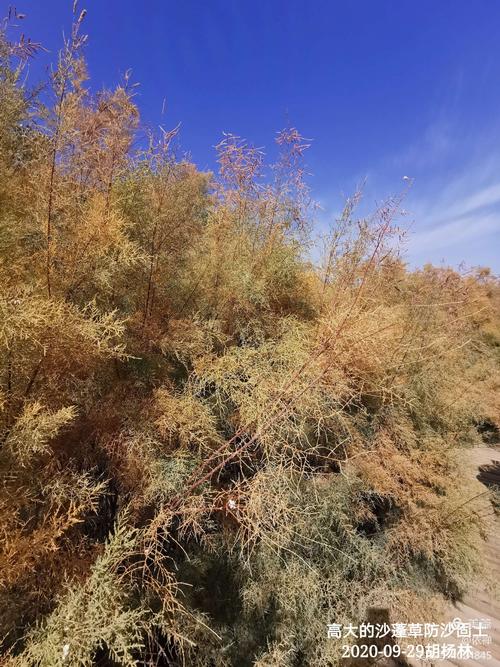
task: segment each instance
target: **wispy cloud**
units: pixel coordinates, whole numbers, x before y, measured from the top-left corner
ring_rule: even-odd
[[[478,212],[482,209],[500,204],[500,182],[498,182],[483,188],[467,197],[462,201],[458,203],[455,207],[454,215],[460,215],[464,216],[473,212]]]
[[[500,182],[497,177],[500,172],[500,158],[498,168],[486,175],[483,164],[466,166],[456,178],[443,182],[441,188],[431,187],[428,192],[420,191],[417,183],[409,205],[414,222],[409,236],[408,251],[413,262],[420,263],[434,261],[439,252],[443,260],[455,263],[462,260],[469,264],[494,264],[494,270],[500,269],[500,259],[495,256],[494,247],[500,248]]]
[[[495,272],[500,272],[500,154],[495,147],[500,144],[500,126],[484,128],[461,128],[459,123],[448,119],[443,109],[438,120],[430,124],[419,140],[402,149],[398,155],[386,154],[377,165],[367,165],[369,169],[364,199],[359,211],[362,216],[389,194],[402,189],[404,175],[411,177],[415,181],[405,203],[409,228],[406,245],[406,257],[412,265],[421,265],[428,262],[449,264],[455,266],[463,262],[470,266],[489,265]],[[319,217],[320,225],[325,225],[339,207],[339,195],[332,191],[325,195],[322,202],[324,211]]]
[[[431,226],[423,231],[417,232],[410,235],[409,243],[412,254],[417,253],[424,258],[426,250],[442,250],[454,245],[461,245],[470,240],[475,240],[495,233],[500,231],[500,213],[492,213],[476,216],[467,216],[435,226]],[[467,260],[466,255],[463,260]]]
[[[437,164],[448,156],[454,150],[453,133],[452,125],[441,120],[429,125],[418,141],[412,144],[405,149],[392,156],[392,162],[395,167],[404,169],[409,166],[413,169],[419,170],[431,167]]]
[[[395,170],[415,178],[414,184],[406,205],[412,222],[408,239],[408,256],[412,264],[441,261],[452,264],[464,261],[469,265],[490,264],[495,271],[500,270],[500,254],[494,250],[500,247],[500,153],[495,149],[500,140],[500,127],[474,127],[462,124],[449,108],[441,108],[437,113],[435,122],[431,123],[419,140],[385,162],[385,173],[395,174]]]

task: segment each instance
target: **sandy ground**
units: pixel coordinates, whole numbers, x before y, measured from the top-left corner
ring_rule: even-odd
[[[494,513],[493,506],[486,495],[473,502],[474,510],[487,517],[487,540],[483,546],[484,554],[484,562],[491,581],[487,584],[483,582],[475,582],[462,602],[449,606],[445,622],[458,617],[464,622],[474,619],[491,619],[491,629],[485,631],[491,638],[491,644],[479,647],[482,650],[487,650],[491,651],[491,657],[478,660],[457,660],[453,661],[443,660],[433,662],[409,661],[412,667],[429,667],[433,664],[437,667],[448,667],[452,665],[460,667],[500,667],[500,601],[492,589],[491,582],[496,582],[500,587],[500,516]],[[470,474],[475,476],[486,485],[495,484],[500,485],[500,451],[487,447],[478,447],[470,451]]]

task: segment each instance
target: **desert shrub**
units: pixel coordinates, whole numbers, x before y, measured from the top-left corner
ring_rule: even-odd
[[[178,129],[143,135],[129,75],[115,90],[91,93],[84,58],[83,14],[79,13],[48,84],[52,100],[28,90],[22,69],[38,46],[14,37],[8,20],[0,31],[0,338],[2,364],[0,394],[0,634],[5,660],[17,665],[164,664],[202,666],[338,665],[339,645],[326,639],[327,622],[361,622],[370,607],[386,607],[398,621],[437,618],[443,600],[459,598],[477,570],[483,520],[473,506],[479,483],[465,481],[467,450],[498,425],[499,281],[486,270],[465,273],[430,266],[409,271],[399,250],[404,190],[362,220],[355,215],[362,192],[355,192],[314,250],[313,207],[305,177],[304,156],[310,144],[290,126],[277,135],[277,160],[267,167],[262,153],[235,135],[227,134],[217,146],[218,174],[202,173],[175,149]]]

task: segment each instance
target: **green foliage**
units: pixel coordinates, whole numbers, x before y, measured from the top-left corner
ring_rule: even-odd
[[[133,552],[136,537],[135,532],[123,523],[118,524],[114,533],[105,546],[103,554],[93,563],[85,582],[70,589],[59,599],[55,609],[27,639],[26,649],[16,662],[20,665],[62,665],[67,664],[92,665],[96,649],[106,648],[111,658],[119,664],[133,666],[136,662],[133,657],[133,651],[142,648],[143,626],[143,611],[130,605],[130,595],[116,571],[127,555]]]

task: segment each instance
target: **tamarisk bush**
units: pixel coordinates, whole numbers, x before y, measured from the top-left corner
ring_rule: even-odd
[[[429,266],[410,272],[401,255],[404,191],[384,202],[366,219],[355,215],[363,192],[356,192],[318,241],[304,163],[309,143],[293,127],[276,135],[276,161],[268,166],[263,152],[230,133],[217,144],[219,174],[203,173],[175,150],[177,130],[143,133],[129,75],[115,90],[91,93],[84,58],[83,13],[76,12],[73,28],[42,94],[28,89],[23,71],[40,46],[12,36],[15,26],[5,20],[0,35],[0,475],[0,636],[2,657],[9,666],[144,665],[319,667],[340,664],[339,645],[326,637],[326,623],[361,623],[370,607],[386,607],[395,621],[438,619],[442,602],[459,598],[480,567],[482,520],[473,503],[482,488],[464,476],[467,449],[480,441],[478,422],[498,423],[499,285],[487,270],[463,272]]]

